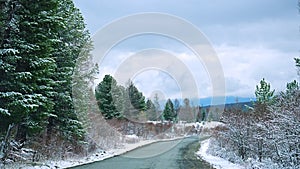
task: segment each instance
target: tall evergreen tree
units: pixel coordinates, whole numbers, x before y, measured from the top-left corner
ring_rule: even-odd
[[[74,107],[74,102],[72,94],[73,93],[72,88],[72,80],[75,80],[73,75],[76,71],[75,64],[84,64],[81,62],[88,62],[90,59],[90,52],[92,48],[89,32],[85,30],[84,20],[78,9],[76,8],[71,0],[60,0],[57,12],[57,19],[60,21],[58,30],[55,35],[56,35],[58,40],[55,47],[55,51],[52,53],[56,63],[55,76],[52,77],[55,82],[53,99],[55,103],[53,111],[55,115],[49,118],[48,132],[50,131],[57,126],[59,130],[63,131],[63,134],[71,139],[73,136],[81,139],[84,133],[81,122],[77,116],[84,116],[87,112],[87,110],[80,109],[80,111],[76,111]],[[85,79],[80,79],[83,81],[87,81],[92,78],[86,75],[94,72],[90,69],[85,75]],[[78,86],[78,78],[76,83]],[[81,99],[88,99],[86,97]],[[86,93],[90,93],[87,90]],[[74,76],[79,76],[78,74]]]
[[[96,100],[97,100],[99,108],[101,112],[107,120],[108,119],[112,119],[117,117],[117,118],[121,116],[121,114],[118,110],[116,104],[117,100],[119,97],[115,91],[116,91],[117,87],[117,83],[115,79],[111,76],[109,75],[105,75],[102,82],[99,83],[96,88],[95,91]]]
[[[176,119],[176,114],[174,108],[174,106],[171,100],[172,99],[168,99],[165,105],[165,107],[163,113],[164,119],[167,120],[172,121]]]
[[[145,97],[144,97],[142,92],[139,91],[133,83],[131,80],[129,83],[129,87],[128,85],[127,90],[129,97],[130,101],[133,107],[139,112],[144,111],[146,110],[146,106]]]
[[[83,19],[71,0],[42,0],[38,1],[26,0],[8,0],[0,2],[1,9],[0,24],[0,76],[1,80],[0,85],[0,128],[5,129],[11,123],[18,125],[17,140],[26,140],[26,136],[34,133],[38,133],[47,127],[50,136],[52,129],[56,129],[72,140],[77,140],[72,138],[82,138],[83,134],[81,123],[78,119],[78,113],[74,109],[72,91],[72,76],[76,61],[79,57],[79,55],[83,50],[87,56],[91,48],[86,48],[85,44],[90,42],[89,33],[85,31]]]
[[[54,82],[52,78],[56,67],[55,60],[52,58],[55,44],[57,39],[52,35],[57,29],[58,22],[55,14],[57,11],[58,2],[54,1],[42,0],[37,3],[32,1],[18,0],[19,1],[7,0],[1,4],[4,16],[1,19],[1,24],[5,27],[1,27],[3,34],[1,37],[0,51],[1,57],[1,92],[0,97],[2,109],[7,112],[2,123],[6,126],[10,123],[15,123],[18,127],[17,139],[22,140],[26,139],[26,135],[42,130],[46,124],[48,117],[52,116],[52,110],[54,103],[50,96],[54,94],[53,87]]]

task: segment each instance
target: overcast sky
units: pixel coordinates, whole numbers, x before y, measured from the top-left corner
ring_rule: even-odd
[[[221,63],[226,84],[226,91],[225,95],[229,96],[250,97],[254,97],[255,85],[263,78],[270,82],[272,87],[278,91],[283,90],[288,82],[297,78],[295,66],[293,58],[299,56],[300,39],[299,28],[299,15],[297,5],[297,0],[223,0],[149,0],[109,0],[105,1],[99,0],[74,0],[75,4],[81,11],[85,19],[88,28],[92,34],[96,34],[101,28],[122,17],[134,14],[146,12],[157,12],[169,14],[184,19],[194,25],[204,34],[211,44],[215,51]],[[142,36],[137,36],[123,41],[114,47],[107,55],[100,65],[100,81],[106,73],[112,74],[116,73],[125,61],[140,51],[151,48],[161,49],[179,58],[188,68],[195,80],[200,97],[207,97],[211,96],[212,88],[212,83],[205,67],[190,50],[181,43],[173,39],[166,37],[154,35],[146,35]],[[171,72],[154,69],[148,69],[141,72],[136,72],[135,76],[131,77],[138,87],[148,97],[159,91],[165,97],[177,98],[183,95],[179,93],[184,87],[179,85],[182,79],[175,79]],[[163,57],[164,53],[160,53]]]

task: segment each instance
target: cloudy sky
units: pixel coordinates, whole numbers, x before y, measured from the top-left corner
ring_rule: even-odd
[[[104,27],[121,18],[139,13],[154,12],[168,14],[182,19],[194,25],[208,40],[215,51],[224,73],[226,96],[254,97],[255,85],[263,78],[270,82],[272,87],[278,91],[284,90],[286,83],[297,78],[293,57],[299,57],[300,38],[299,29],[299,15],[297,5],[297,0],[226,0],[163,0],[128,0],[124,1],[114,0],[105,1],[81,0],[74,0],[75,4],[82,12],[91,34],[96,36]],[[193,51],[177,39],[155,34],[145,34],[128,38],[115,45],[100,62],[100,72],[99,79],[101,80],[106,73],[121,77],[130,77],[141,91],[148,97],[158,92],[164,97],[181,98],[189,83],[192,93],[196,85],[199,97],[211,97],[214,87],[210,72],[203,61],[199,60]],[[141,64],[143,55],[153,59],[145,62],[155,64],[151,66],[146,64],[144,70],[136,69],[133,63]],[[161,69],[158,65],[159,60],[170,60],[170,64]],[[126,71],[132,72],[125,76]],[[123,31],[121,26],[118,31]],[[171,54],[173,58],[167,58]]]

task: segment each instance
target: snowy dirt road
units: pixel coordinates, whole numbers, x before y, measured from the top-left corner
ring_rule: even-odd
[[[192,169],[211,169],[211,166],[205,162],[198,159],[195,154],[197,144],[199,141],[199,137],[190,137],[185,139],[168,141],[154,143],[137,149],[116,157],[97,162],[94,163],[76,167],[74,169],[122,169],[126,168],[129,169],[166,169],[170,168],[175,169],[183,169],[187,168]]]

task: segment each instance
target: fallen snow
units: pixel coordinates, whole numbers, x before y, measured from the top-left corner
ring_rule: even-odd
[[[214,128],[218,126],[224,126],[224,123],[213,121],[209,122],[205,122],[204,126],[202,127],[205,129],[210,129]]]
[[[225,124],[220,122],[214,121],[210,121],[212,122],[203,122],[187,123],[179,122],[179,123],[175,125],[177,126],[184,126],[186,127],[191,126],[195,126],[195,127],[197,126],[202,127],[206,129],[208,129],[215,128],[215,127],[224,125]]]
[[[208,149],[210,143],[210,139],[206,140],[201,142],[201,146],[199,150],[196,154],[204,160],[213,165],[214,168],[219,169],[243,169],[246,168],[242,166],[237,164],[232,163],[220,157],[214,156],[207,153],[207,149]]]

